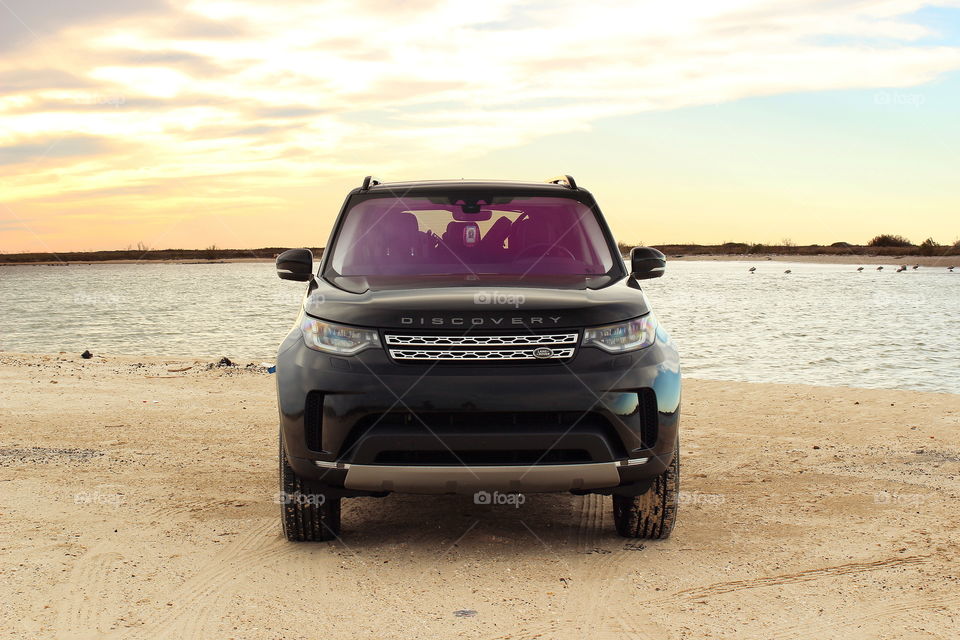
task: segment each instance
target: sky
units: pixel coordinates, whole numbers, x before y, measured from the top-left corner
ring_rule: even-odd
[[[882,232],[952,244],[960,236],[960,1],[893,0],[570,1],[312,0],[136,0],[0,0],[0,252],[123,249],[141,244],[154,248],[323,246],[346,193],[370,173],[385,181],[432,178],[544,179],[568,173],[595,195],[619,241],[638,244],[747,242],[812,244],[863,243]]]

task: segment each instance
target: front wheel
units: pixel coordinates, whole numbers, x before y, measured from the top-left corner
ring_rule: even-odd
[[[619,535],[630,538],[657,539],[664,539],[669,537],[673,529],[676,519],[679,495],[680,468],[679,463],[679,443],[677,443],[672,461],[666,470],[656,477],[650,489],[644,494],[637,496],[613,496],[614,522]]]
[[[332,540],[338,537],[340,532],[341,504],[340,498],[331,498],[324,494],[320,486],[297,475],[288,463],[281,434],[279,448],[281,521],[284,534],[289,541],[303,542]]]

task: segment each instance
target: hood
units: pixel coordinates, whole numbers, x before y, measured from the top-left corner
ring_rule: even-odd
[[[650,310],[646,297],[632,279],[621,280],[599,289],[469,286],[366,290],[361,293],[342,290],[321,279],[305,298],[304,309],[309,315],[339,323],[378,328],[436,329],[455,330],[461,329],[488,330],[576,328],[614,323],[646,314]]]

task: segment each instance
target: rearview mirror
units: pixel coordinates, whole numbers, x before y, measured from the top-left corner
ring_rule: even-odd
[[[452,212],[454,221],[465,222],[481,222],[490,220],[492,216],[492,211],[488,210],[483,210],[476,212],[457,211],[455,210]]]
[[[631,273],[636,279],[648,279],[661,277],[664,273],[666,264],[666,259],[664,254],[658,250],[650,247],[635,247],[630,251]]]
[[[311,251],[307,249],[290,249],[279,255],[276,260],[276,264],[277,274],[280,279],[296,281],[309,281],[313,276],[313,255]]]

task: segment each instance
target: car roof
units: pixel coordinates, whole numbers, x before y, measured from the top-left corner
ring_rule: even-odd
[[[581,199],[577,196],[589,196],[588,192],[581,188],[571,188],[567,183],[538,182],[502,180],[463,179],[459,180],[429,180],[371,183],[368,187],[355,189],[353,193],[372,194],[394,194],[413,195],[439,193],[499,192],[517,194],[548,195]]]

